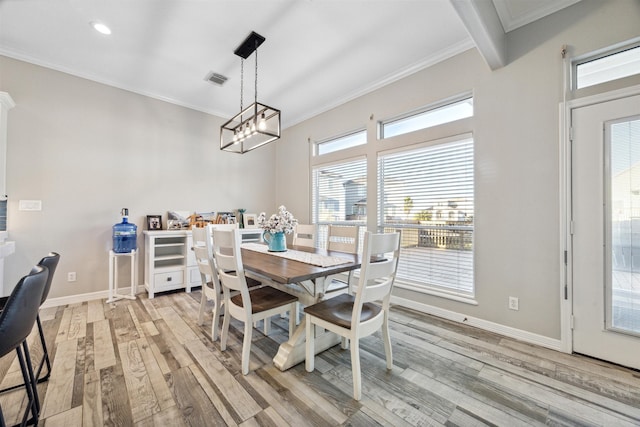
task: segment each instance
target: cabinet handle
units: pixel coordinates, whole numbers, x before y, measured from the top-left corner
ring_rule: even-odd
[[[172,281],[172,277],[168,277],[167,280],[168,281]]]

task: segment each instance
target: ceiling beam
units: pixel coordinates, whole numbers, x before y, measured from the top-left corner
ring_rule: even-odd
[[[500,68],[507,64],[506,41],[506,36],[498,15],[493,3],[491,0],[449,0],[463,22],[481,55],[492,70]]]

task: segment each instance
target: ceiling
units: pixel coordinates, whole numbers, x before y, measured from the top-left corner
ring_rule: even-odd
[[[483,53],[487,31],[494,34],[491,44],[510,31],[572,4],[577,0],[363,0],[0,0],[0,54],[225,118],[235,115],[240,109],[240,58],[232,53],[252,30],[267,38],[258,51],[258,101],[282,110],[282,121],[285,128],[475,46]],[[244,62],[244,106],[252,103],[254,95],[255,54]],[[216,85],[204,79],[212,70],[229,78],[223,86]],[[91,20],[103,22],[112,29],[109,37],[96,32],[90,25]]]

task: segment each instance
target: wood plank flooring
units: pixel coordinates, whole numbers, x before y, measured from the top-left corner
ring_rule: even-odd
[[[210,340],[211,312],[202,327],[196,324],[200,292],[160,294],[150,301],[144,294],[134,301],[124,300],[110,305],[100,301],[43,309],[41,317],[52,356],[53,369],[50,381],[39,385],[42,414],[41,425],[50,426],[371,426],[504,426],[537,425],[572,426],[640,426],[640,372],[591,359],[560,353],[399,307],[392,308],[391,334],[394,354],[394,370],[387,372],[380,334],[362,340],[363,399],[359,402],[352,399],[350,353],[336,346],[316,357],[316,371],[307,374],[302,363],[283,373],[273,366],[272,359],[280,342],[286,339],[287,320],[276,318],[269,337],[255,330],[249,376],[241,375],[242,324],[232,322],[228,351],[221,352],[219,343]],[[0,400],[8,425],[14,424],[25,406],[23,389],[0,395]],[[0,388],[19,381],[19,369],[13,353],[0,359]],[[33,359],[42,355],[36,332],[29,337]]]

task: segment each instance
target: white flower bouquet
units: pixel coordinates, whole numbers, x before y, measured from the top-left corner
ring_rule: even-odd
[[[260,213],[257,219],[257,225],[264,230],[273,234],[279,232],[283,232],[286,234],[292,233],[298,222],[290,212],[286,210],[286,206],[280,206],[277,214],[272,214],[267,220],[265,212]]]

